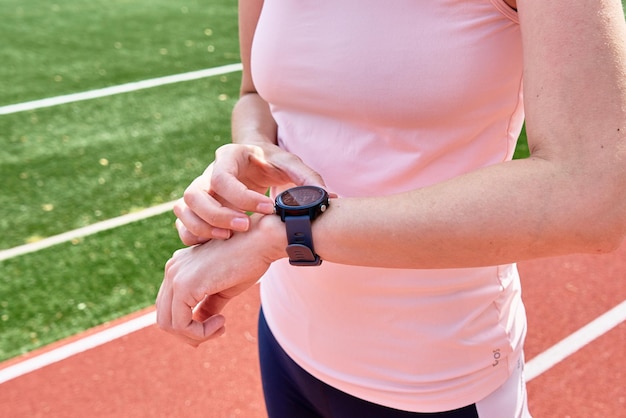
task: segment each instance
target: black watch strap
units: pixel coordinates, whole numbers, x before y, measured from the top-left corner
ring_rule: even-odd
[[[286,250],[289,257],[290,264],[296,266],[319,266],[322,261],[319,256],[315,253],[313,243],[311,227],[311,221],[308,215],[302,216],[285,216],[285,221],[288,243]]]

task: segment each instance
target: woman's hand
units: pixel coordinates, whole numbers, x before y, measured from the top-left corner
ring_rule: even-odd
[[[251,224],[245,212],[268,214],[273,213],[274,208],[272,199],[264,195],[269,187],[292,184],[299,185],[309,184],[324,187],[324,183],[320,175],[306,165],[296,156],[283,150],[272,144],[255,145],[227,144],[217,150],[215,160],[202,175],[195,179],[186,190],[183,198],[175,205],[174,212],[178,219],[176,224],[181,241],[188,246],[206,242],[211,239],[229,239],[233,232],[246,232]]]
[[[271,215],[267,216],[256,215],[251,218],[252,225],[248,234],[236,234],[229,240],[212,240],[204,244],[177,250],[166,264],[164,278],[156,300],[157,314],[157,323],[162,329],[179,337],[192,346],[197,346],[203,342],[224,334],[225,317],[220,313],[230,300],[254,284],[265,272],[272,262],[284,256],[285,238],[284,227],[279,217]]]

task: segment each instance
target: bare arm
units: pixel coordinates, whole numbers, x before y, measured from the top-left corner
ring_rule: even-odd
[[[276,124],[271,115],[268,104],[259,97],[251,76],[251,55],[252,43],[257,24],[263,5],[263,0],[240,0],[238,7],[240,53],[243,67],[240,94],[240,98],[233,111],[232,123],[233,143],[260,144],[276,144]]]
[[[567,3],[526,0],[518,2],[523,41],[525,102],[529,142],[532,154],[530,158],[491,166],[431,187],[385,198],[337,199],[326,214],[314,224],[316,249],[325,260],[348,264],[416,268],[439,268],[496,264],[574,252],[596,253],[609,251],[620,244],[626,231],[626,32],[621,4],[616,0],[588,0]],[[260,110],[264,105],[254,101],[256,111],[251,122],[240,113],[242,124],[269,120]],[[245,74],[242,92],[253,87]],[[241,51],[247,52],[244,38]]]
[[[315,222],[314,233],[316,248],[322,258],[339,263],[395,267],[436,268],[497,264],[525,259],[575,252],[599,253],[613,249],[621,243],[626,232],[626,34],[621,3],[616,0],[587,0],[576,2],[549,2],[537,0],[518,1],[524,48],[525,103],[527,116],[527,129],[532,156],[528,159],[495,165],[432,187],[386,198],[336,200],[328,213]]]

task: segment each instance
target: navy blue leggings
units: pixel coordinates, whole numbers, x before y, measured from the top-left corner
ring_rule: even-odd
[[[478,418],[476,406],[472,405],[452,411],[435,413],[419,413],[403,411],[386,407],[357,398],[336,389],[315,378],[296,364],[282,349],[272,334],[261,310],[258,329],[259,351],[263,387],[267,411],[270,418],[405,418],[423,418],[427,417],[448,418]]]

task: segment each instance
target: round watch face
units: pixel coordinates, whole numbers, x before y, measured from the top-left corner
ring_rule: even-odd
[[[308,186],[302,186],[300,187],[293,188],[282,193],[281,198],[282,203],[286,206],[295,207],[312,205],[324,197],[324,191],[318,187]]]

